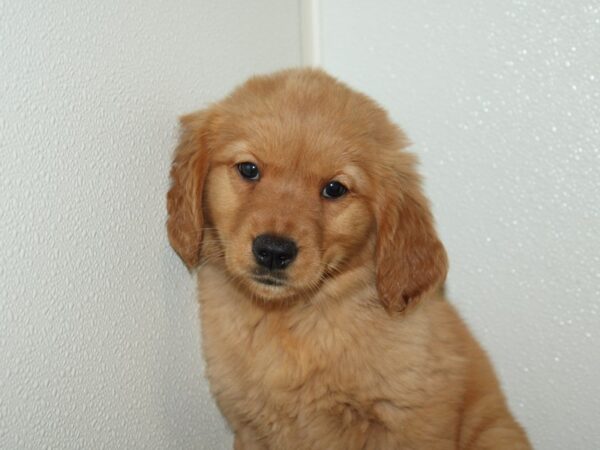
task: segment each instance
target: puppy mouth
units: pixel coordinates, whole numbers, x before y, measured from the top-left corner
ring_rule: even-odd
[[[287,277],[285,273],[278,271],[274,271],[272,272],[268,271],[264,271],[260,269],[256,269],[251,276],[252,280],[258,283],[269,286],[276,287],[280,287],[286,285],[286,279]]]
[[[259,277],[253,276],[253,280],[261,284],[267,285],[270,286],[275,286],[277,287],[285,285],[285,282],[272,277]]]

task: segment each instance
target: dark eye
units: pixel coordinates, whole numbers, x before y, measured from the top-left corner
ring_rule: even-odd
[[[241,176],[249,180],[257,181],[260,177],[260,173],[256,164],[249,162],[238,163],[237,168]]]
[[[344,185],[337,181],[333,180],[333,181],[328,182],[325,186],[322,191],[322,196],[329,199],[333,199],[338,198],[347,193],[347,189]]]

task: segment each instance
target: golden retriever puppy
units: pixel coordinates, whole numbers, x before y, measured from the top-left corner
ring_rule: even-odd
[[[226,98],[207,109],[183,117],[181,141],[175,153],[168,196],[168,232],[172,246],[190,269],[197,270],[204,352],[211,389],[220,408],[235,434],[235,449],[315,450],[390,449],[530,449],[525,433],[510,414],[490,362],[449,303],[442,298],[441,288],[447,271],[446,253],[436,234],[415,167],[415,158],[404,150],[408,140],[376,103],[318,70],[298,69],[252,78]]]

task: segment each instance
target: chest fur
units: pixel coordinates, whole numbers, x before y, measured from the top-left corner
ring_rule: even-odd
[[[365,442],[369,439],[393,439],[397,443],[400,436],[415,440],[406,432],[409,422],[430,412],[422,407],[427,399],[435,399],[436,408],[451,408],[456,396],[445,388],[454,367],[444,367],[439,361],[451,361],[437,354],[425,315],[413,315],[409,320],[395,321],[383,314],[358,307],[349,300],[337,311],[334,304],[325,309],[311,308],[267,312],[255,306],[249,300],[222,289],[218,291],[207,282],[201,292],[201,313],[204,352],[211,389],[223,413],[233,428],[250,427],[257,436],[270,436],[270,442],[285,446],[285,442],[307,442],[320,443],[306,448],[318,448],[326,439],[337,436],[337,442]],[[365,448],[389,448],[374,444]],[[332,443],[328,448],[338,448]]]
[[[403,354],[401,342],[395,342],[395,336],[386,333],[386,327],[338,317],[334,321],[323,316],[316,318],[309,315],[294,321],[284,314],[257,312],[242,308],[232,312],[225,302],[206,298],[202,306],[202,316],[204,351],[207,362],[207,373],[213,391],[225,415],[239,415],[243,421],[255,418],[275,423],[289,420],[297,423],[303,416],[328,415],[332,421],[350,425],[362,424],[377,421],[382,408],[392,407],[398,402],[408,405],[411,401],[409,390],[403,398],[389,399],[390,384],[415,385],[419,376],[414,367],[420,367],[423,353]],[[417,336],[411,339],[413,345],[421,345]]]

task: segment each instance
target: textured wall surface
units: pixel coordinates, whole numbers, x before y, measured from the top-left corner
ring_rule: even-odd
[[[231,438],[207,391],[200,353],[194,282],[167,244],[164,226],[169,164],[176,137],[176,117],[217,99],[250,74],[300,63],[298,6],[296,1],[266,0],[247,2],[129,0],[125,2],[69,1],[0,1],[0,448],[5,449],[231,448]]]
[[[597,449],[600,438],[600,354],[598,350],[600,334],[600,5],[597,1],[563,1],[527,0],[500,2],[470,0],[461,2],[382,1],[373,2],[326,0],[322,2],[322,57],[325,68],[379,100],[406,130],[414,143],[412,150],[419,155],[441,234],[450,253],[449,294],[493,357],[513,408],[539,449]]]

